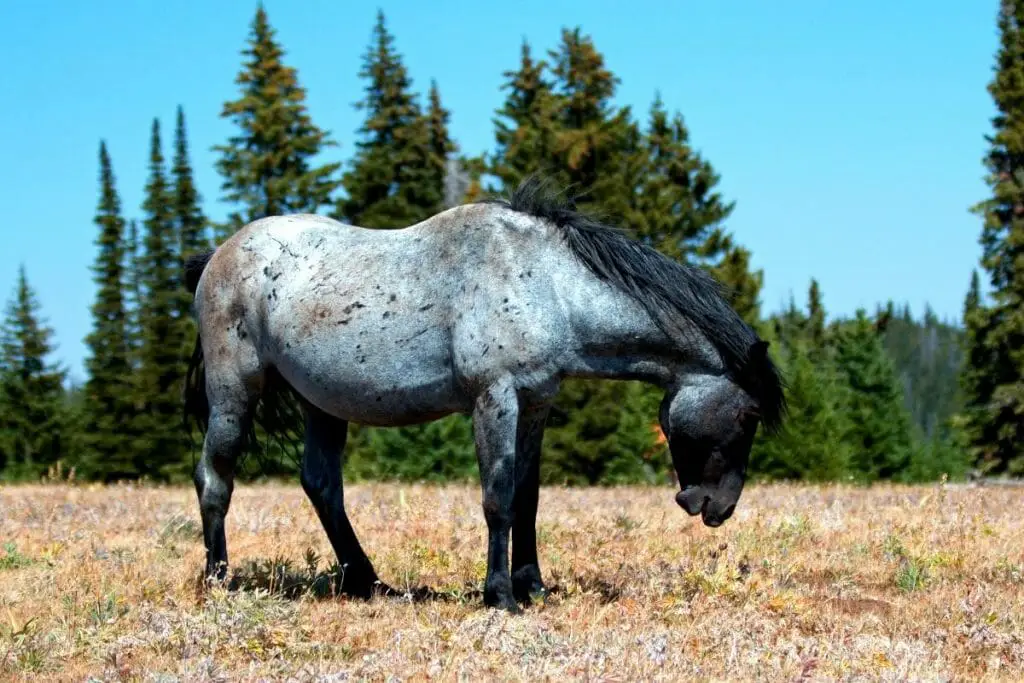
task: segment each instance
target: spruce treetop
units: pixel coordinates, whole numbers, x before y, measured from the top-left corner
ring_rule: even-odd
[[[221,155],[215,166],[224,178],[221,188],[225,201],[241,206],[230,215],[229,223],[236,228],[242,223],[270,215],[304,212],[315,213],[321,207],[331,203],[331,193],[339,186],[335,174],[341,164],[333,163],[315,166],[313,160],[325,147],[334,146],[327,133],[314,124],[305,105],[306,91],[299,83],[296,69],[284,64],[284,51],[276,40],[263,5],[257,8],[244,56],[248,58],[235,81],[241,91],[238,98],[224,104],[221,115],[236,124],[238,131],[226,144],[213,147]]]

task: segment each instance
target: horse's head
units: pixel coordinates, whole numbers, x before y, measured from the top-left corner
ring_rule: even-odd
[[[742,492],[752,445],[761,417],[757,400],[726,376],[717,374],[687,374],[680,376],[662,402],[659,417],[662,430],[666,436],[681,489],[675,496],[677,503],[690,515],[700,514],[705,526],[716,527],[731,517]]]

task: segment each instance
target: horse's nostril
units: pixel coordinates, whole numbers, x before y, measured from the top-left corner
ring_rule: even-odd
[[[721,514],[722,519],[726,519],[730,517],[735,510],[736,504],[734,503],[724,509]]]

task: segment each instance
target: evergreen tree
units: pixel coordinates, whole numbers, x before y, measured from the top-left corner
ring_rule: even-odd
[[[184,345],[179,356],[180,367],[176,373],[183,378],[187,370],[187,363],[197,331],[197,327],[192,313],[193,297],[184,286],[184,264],[188,258],[209,248],[208,223],[201,209],[201,197],[195,185],[190,159],[185,120],[183,109],[180,105],[177,110],[172,172],[173,180],[173,216],[178,242],[177,290],[178,296],[177,309],[178,337]],[[181,459],[177,473],[169,471],[168,476],[187,474],[186,467],[190,468],[192,462]],[[201,443],[197,441],[192,448],[201,448]]]
[[[335,163],[314,165],[314,159],[324,148],[336,144],[329,140],[328,133],[314,125],[305,105],[306,90],[299,85],[296,69],[284,65],[284,50],[278,44],[264,8],[260,4],[252,23],[248,46],[242,53],[248,58],[235,82],[242,88],[239,98],[224,104],[221,116],[231,120],[240,128],[227,144],[213,147],[221,155],[215,166],[223,177],[224,199],[238,207],[229,214],[228,224],[218,226],[219,238],[225,238],[245,223],[265,216],[292,213],[316,213],[320,207],[331,204],[331,194],[339,185],[334,176],[340,165]]]
[[[549,52],[550,62],[533,60],[528,43],[522,45],[518,70],[505,72],[507,96],[495,119],[496,150],[489,169],[508,191],[530,174],[539,172],[578,198],[577,203],[581,209],[615,219],[624,217],[631,200],[631,165],[638,136],[627,109],[614,106],[613,100],[618,80],[610,71],[590,38],[575,30],[563,30],[558,48]],[[549,416],[541,475],[546,483],[636,482],[663,479],[668,458],[656,442],[658,393],[643,385],[604,380],[566,379]]]
[[[836,361],[848,388],[845,409],[851,423],[848,443],[852,448],[852,467],[857,477],[867,481],[898,478],[911,463],[911,426],[910,417],[905,405],[903,388],[900,384],[892,361],[884,349],[878,327],[861,308],[854,319],[837,326],[835,333]]]
[[[965,369],[964,387],[968,395],[962,423],[970,452],[982,469],[994,473],[1024,474],[1024,3],[1019,0],[1002,0],[997,22],[1000,38],[994,77],[988,87],[997,109],[985,159],[991,196],[973,208],[984,220],[980,239],[983,249],[981,264],[988,274],[991,286],[991,305],[983,305],[976,292],[967,320],[968,365]]]
[[[783,343],[775,345],[779,364],[787,379],[788,418],[779,433],[770,437],[761,436],[756,440],[751,456],[750,471],[755,478],[818,481],[837,481],[850,476],[854,465],[850,438],[851,426],[846,413],[847,401],[846,386],[834,363],[816,361],[814,346],[809,338],[794,332]]]
[[[716,188],[721,179],[710,163],[691,147],[689,132],[681,114],[677,113],[670,118],[659,95],[651,106],[647,128],[639,153],[642,158],[636,165],[638,191],[632,199],[631,224],[644,241],[673,259],[707,267],[732,293],[731,303],[748,323],[753,324],[760,318],[758,301],[763,278],[760,272],[750,272],[750,252],[736,244],[723,225],[734,209],[734,203],[725,201]]]
[[[462,170],[468,177],[468,182],[464,193],[462,193],[461,202],[468,203],[475,202],[483,198],[485,193],[482,180],[484,175],[487,171],[487,163],[486,153],[471,157],[462,156],[459,160],[459,165]]]
[[[178,250],[180,239],[175,223],[173,191],[167,179],[162,151],[159,122],[155,120],[152,125],[149,171],[143,206],[145,237],[140,269],[143,289],[139,318],[142,333],[141,366],[138,373],[139,403],[145,406],[137,448],[136,471],[140,474],[165,474],[181,465],[183,451],[180,423],[180,384],[184,371],[184,348],[183,327],[178,318],[180,312],[181,266]]]
[[[379,11],[371,42],[364,57],[360,77],[366,79],[365,98],[355,106],[366,113],[352,166],[341,180],[347,196],[338,201],[334,216],[351,223],[367,227],[384,228],[402,227],[425,219],[442,209],[444,195],[444,167],[434,147],[445,148],[449,143],[444,124],[445,113],[437,100],[436,120],[424,115],[411,88],[412,82],[402,61],[394,46],[394,39],[387,29],[383,12]]]
[[[744,247],[734,244],[730,237],[728,246],[723,250],[722,259],[710,270],[716,279],[726,287],[730,303],[740,316],[749,324],[755,326],[761,318],[760,309],[760,294],[763,283],[763,273],[759,270],[755,271],[750,268],[751,251]]]
[[[756,478],[822,481],[842,480],[851,476],[853,450],[850,445],[851,426],[846,409],[849,401],[847,383],[837,367],[834,349],[827,341],[824,326],[826,313],[817,281],[812,279],[808,294],[806,315],[791,299],[789,308],[773,320],[767,337],[775,349],[779,364],[787,380],[787,400],[789,416],[778,434],[767,437],[759,432],[751,456],[751,472]]]
[[[951,417],[962,409],[963,397],[958,384],[958,378],[963,362],[963,333],[957,326],[940,321],[931,308],[927,307],[921,320],[914,319],[907,306],[901,314],[893,316],[886,327],[883,340],[887,353],[892,359],[905,392],[906,404],[915,427],[922,439],[936,439],[943,441],[952,438]]]
[[[128,222],[128,231],[123,268],[125,276],[124,298],[126,314],[126,331],[129,355],[129,363],[133,370],[138,370],[141,364],[140,354],[142,345],[142,333],[141,322],[139,318],[142,302],[142,252],[139,237],[137,221],[133,219]]]
[[[500,180],[503,187],[510,190],[531,174],[539,172],[547,176],[553,175],[555,137],[558,129],[557,119],[559,102],[553,91],[553,85],[546,77],[547,62],[533,60],[529,45],[525,40],[521,47],[519,70],[503,72],[507,81],[502,87],[508,94],[494,121],[497,148],[487,170]]]
[[[182,266],[189,257],[201,252],[209,247],[207,232],[207,221],[201,209],[201,197],[195,185],[190,159],[185,120],[183,109],[179,106],[177,110],[172,175],[174,180],[173,193],[173,218],[178,236],[178,250]],[[180,309],[182,314],[188,316],[187,302],[185,307]],[[192,297],[184,297],[186,302]]]
[[[365,113],[355,159],[343,179],[346,196],[338,201],[334,216],[356,225],[382,229],[403,227],[426,219],[450,205],[461,203],[464,183],[461,174],[465,161],[454,157],[457,148],[448,131],[449,112],[444,108],[436,82],[431,82],[426,113],[421,110],[406,69],[387,28],[384,13],[379,11],[359,77],[366,79],[365,98],[355,106]],[[430,424],[387,429],[354,426],[349,430],[354,476],[379,476],[408,479],[464,478],[466,458],[476,465],[471,423],[467,416],[455,415]]]
[[[430,182],[438,187],[443,188],[448,168],[448,160],[457,152],[457,147],[450,136],[448,126],[450,119],[450,112],[443,106],[436,81],[432,81],[429,93],[429,104],[427,114],[427,124],[430,154],[429,160]]]
[[[399,428],[365,428],[353,429],[353,436],[346,450],[346,475],[356,479],[415,481],[470,481],[478,478],[478,467],[471,419],[463,415],[452,415],[433,422]]]
[[[67,452],[63,381],[65,377],[65,370],[47,360],[54,350],[52,342],[53,331],[40,316],[40,306],[35,293],[28,284],[25,268],[21,266],[13,299],[9,303],[0,333],[0,470],[5,478],[37,476]]]
[[[715,189],[719,181],[718,173],[690,146],[689,133],[680,113],[670,118],[658,94],[651,107],[644,143],[645,160],[637,203],[637,214],[634,218],[634,228],[644,241],[665,255],[678,261],[699,263],[720,254],[728,239],[722,224],[734,210],[734,203],[725,201]]]
[[[564,382],[547,421],[541,470],[542,483],[554,485],[582,485],[640,483],[663,483],[668,481],[671,471],[667,449],[659,443],[658,410],[663,394],[642,383],[629,381],[588,381],[572,379]]]
[[[814,349],[823,349],[826,342],[826,315],[822,295],[818,281],[812,278],[808,294],[808,309],[807,334]]]
[[[559,48],[549,51],[557,101],[552,170],[561,186],[572,188],[581,208],[606,214],[614,218],[622,218],[626,213],[631,193],[625,175],[633,128],[628,107],[616,107],[612,101],[620,80],[605,66],[604,59],[589,36],[582,35],[579,28],[563,29]]]
[[[100,197],[95,222],[99,229],[97,257],[93,269],[98,290],[92,309],[94,327],[85,340],[91,352],[86,360],[88,379],[84,391],[79,469],[84,476],[110,479],[135,475],[132,448],[121,435],[132,430],[134,415],[132,400],[132,368],[130,362],[129,333],[124,291],[125,226],[111,162],[105,143],[100,143]]]

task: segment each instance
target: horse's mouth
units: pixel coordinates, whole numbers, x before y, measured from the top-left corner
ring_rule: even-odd
[[[691,485],[685,487],[676,494],[675,500],[691,517],[701,513],[705,506],[709,498],[702,487]]]
[[[711,528],[719,527],[732,516],[735,509],[735,502],[723,506],[712,498],[702,486],[687,486],[676,494],[675,498],[677,503],[691,516],[695,516],[699,514],[704,525]]]

